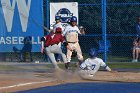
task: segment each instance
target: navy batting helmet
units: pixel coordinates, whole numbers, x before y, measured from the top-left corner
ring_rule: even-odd
[[[60,20],[62,18],[59,16],[55,16],[55,20]]]
[[[89,51],[89,56],[92,58],[97,56],[97,52],[95,48],[91,48]]]
[[[77,22],[77,17],[76,16],[72,16],[70,20],[70,22]]]

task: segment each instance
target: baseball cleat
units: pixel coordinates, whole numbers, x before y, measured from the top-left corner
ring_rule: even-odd
[[[68,69],[69,69],[70,63],[70,62],[66,63],[65,64],[65,68]]]

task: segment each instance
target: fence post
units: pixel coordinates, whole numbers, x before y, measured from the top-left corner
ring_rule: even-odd
[[[49,0],[46,0],[46,25],[49,30],[50,28],[50,4]],[[47,55],[45,53],[44,55],[44,59],[45,61],[49,61],[49,59]],[[46,35],[49,34],[48,30],[46,34]]]
[[[106,42],[106,0],[102,0],[102,38],[104,42],[104,59],[103,59],[105,63],[107,60],[107,55]]]
[[[48,30],[50,27],[50,4],[49,0],[46,0],[46,23]]]

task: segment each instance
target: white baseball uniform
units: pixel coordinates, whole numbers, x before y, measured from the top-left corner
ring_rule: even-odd
[[[80,69],[80,74],[84,77],[93,77],[99,69],[100,67],[101,66],[105,68],[106,70],[111,71],[111,69],[105,64],[107,63],[104,63],[102,59],[95,57],[97,58],[89,58],[84,61],[80,66],[81,70]]]
[[[73,49],[71,50],[75,50],[77,53],[78,60],[83,60],[83,58],[80,46],[78,40],[79,42],[78,38],[78,34],[81,34],[79,28],[77,26],[73,26],[70,25],[66,26],[66,27],[63,32],[64,37],[65,35],[66,42],[68,42],[69,46]],[[67,61],[70,62],[71,60],[72,51],[68,49],[67,50]]]
[[[56,30],[56,28],[60,27],[62,30],[63,33],[63,29],[64,30],[61,22],[59,22],[53,25],[53,32],[57,31]],[[59,46],[61,46],[61,42],[60,41]]]
[[[53,25],[53,29],[54,33],[56,30],[56,28],[60,27],[62,29],[62,33],[64,29],[63,30],[62,23],[60,22]]]

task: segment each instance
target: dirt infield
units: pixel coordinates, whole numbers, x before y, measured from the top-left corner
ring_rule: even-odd
[[[53,70],[49,68],[45,69],[44,69],[45,68],[40,66],[40,67],[36,68],[34,64],[34,68],[31,68],[24,65],[26,68],[26,70],[22,69],[18,70],[1,70],[0,73],[0,93],[7,93],[20,91],[25,90],[33,89],[47,86],[51,86],[61,84],[70,83],[87,82],[140,82],[140,73],[139,71],[135,71],[131,72],[132,71],[122,72],[124,71],[118,72],[113,72],[101,71],[97,72],[97,74],[93,77],[87,79],[83,79],[79,77],[76,70],[70,70],[64,71],[66,70],[55,71],[51,71]],[[37,68],[40,68],[41,71],[36,71],[40,69]],[[27,68],[30,68],[31,70],[28,69],[28,71]],[[42,67],[43,69],[42,71]],[[19,66],[18,67],[19,69]],[[23,66],[22,67],[23,69]]]
[[[22,73],[22,75],[18,73],[10,74],[0,74],[0,93],[6,93],[19,91],[23,90],[27,90],[42,87],[56,85],[60,84],[69,83],[86,82],[140,82],[140,73],[132,72],[122,72],[112,73],[104,71],[99,71],[95,76],[95,77],[85,80],[81,79],[75,72],[75,74],[70,71],[71,72],[65,71],[67,72],[63,71],[65,72],[61,71],[63,72],[49,73],[36,73],[30,72]],[[23,75],[24,73],[24,77]]]

